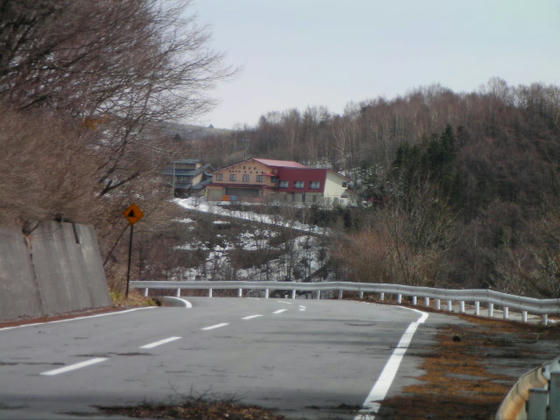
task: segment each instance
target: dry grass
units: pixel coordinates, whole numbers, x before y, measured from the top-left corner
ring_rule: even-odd
[[[418,378],[420,383],[406,387],[401,396],[387,399],[382,404],[383,409],[379,418],[388,419],[423,420],[483,419],[488,420],[495,414],[501,402],[518,377],[506,373],[519,368],[528,371],[541,363],[535,359],[535,351],[546,341],[555,342],[560,338],[560,328],[546,328],[515,323],[484,319],[461,315],[460,317],[470,322],[443,326],[436,335],[437,342],[423,358],[421,367],[426,373]],[[551,360],[557,354],[550,354]]]
[[[190,397],[179,403],[161,404],[155,404],[145,403],[137,406],[129,407],[98,407],[103,411],[112,415],[121,415],[136,418],[173,419],[214,420],[283,420],[285,418],[265,409],[254,406],[248,406],[240,404],[232,400],[206,400],[203,398],[198,398]]]
[[[120,308],[138,307],[147,306],[155,306],[160,304],[158,302],[148,297],[144,297],[144,295],[139,291],[135,289],[130,289],[128,299],[126,298],[124,293],[119,292],[115,291],[110,291],[110,296],[112,300],[114,306]]]

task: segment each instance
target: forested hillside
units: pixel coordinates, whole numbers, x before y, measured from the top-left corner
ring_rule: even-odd
[[[0,172],[3,177],[0,190],[0,225],[18,225],[28,234],[43,220],[69,220],[96,225],[109,277],[118,281],[123,266],[117,244],[128,226],[120,213],[134,200],[148,213],[143,234],[146,241],[165,236],[165,226],[175,210],[157,211],[172,207],[159,175],[163,167],[174,158],[199,158],[218,167],[252,156],[294,160],[310,165],[328,166],[352,176],[352,189],[359,207],[330,212],[313,207],[308,215],[312,223],[329,224],[340,235],[332,244],[330,264],[348,280],[397,282],[456,287],[487,287],[535,296],[560,296],[560,88],[551,85],[510,86],[495,78],[477,92],[457,93],[439,86],[416,89],[404,96],[349,105],[341,116],[322,108],[271,113],[262,116],[255,127],[232,131],[209,129],[193,140],[191,130],[183,132],[169,122],[203,113],[213,102],[207,97],[209,86],[233,73],[222,64],[222,56],[207,49],[209,33],[184,12],[188,0],[163,9],[159,1],[0,0]]]
[[[156,0],[0,0],[0,174],[0,225],[20,226],[25,234],[29,234],[44,220],[62,220],[95,225],[109,278],[122,286],[123,259],[116,258],[114,250],[128,225],[121,212],[136,201],[147,215],[149,230],[157,230],[158,223],[166,219],[165,210],[169,193],[163,189],[159,174],[171,159],[183,156],[181,145],[167,141],[160,128],[163,122],[198,115],[209,108],[211,102],[207,95],[210,85],[232,73],[222,63],[222,56],[207,48],[209,34],[188,12],[189,0],[165,4]]]
[[[377,99],[357,105],[350,105],[344,115],[333,115],[322,109],[295,110],[262,116],[257,127],[236,132],[226,137],[209,138],[197,146],[218,166],[250,155],[296,160],[310,164],[325,164],[353,175],[353,190],[367,206],[367,211],[349,217],[360,218],[349,222],[338,251],[340,262],[345,265],[351,280],[404,282],[414,284],[462,287],[490,287],[511,292],[539,296],[560,296],[560,214],[559,210],[560,140],[560,89],[555,86],[534,85],[513,87],[498,79],[492,79],[481,91],[460,94],[438,86],[420,89],[393,100]]]

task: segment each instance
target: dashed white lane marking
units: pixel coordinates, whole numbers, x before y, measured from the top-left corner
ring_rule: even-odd
[[[409,309],[421,314],[421,316],[417,321],[410,323],[408,327],[401,337],[399,342],[384,367],[380,375],[370,391],[363,404],[361,409],[353,420],[375,420],[375,414],[380,410],[380,403],[377,401],[382,401],[386,396],[393,381],[406,352],[419,325],[425,322],[429,314],[412,308],[400,307],[405,309]]]
[[[300,305],[299,306],[299,311],[306,311],[306,306]]]
[[[219,323],[214,325],[202,328],[200,330],[207,331],[219,328],[224,327],[230,324],[228,323]]]
[[[0,328],[0,331],[5,331],[9,330],[22,328],[42,325],[68,322],[87,319],[94,318],[125,314],[136,311],[157,308],[156,306],[152,306],[148,307],[135,308],[126,310],[112,312],[93,315],[85,316],[81,316],[73,318],[37,323],[33,323],[16,326]]]
[[[287,304],[287,305],[291,305],[294,303],[287,301],[278,301],[278,303]]]
[[[92,358],[75,364],[69,365],[65,367],[47,371],[40,373],[40,375],[47,376],[53,376],[79,369],[96,364],[109,360],[106,358]]]
[[[242,320],[249,320],[253,319],[264,316],[259,314],[253,314],[255,315],[251,315],[243,317]]]
[[[279,314],[284,312],[288,310],[286,309],[280,309],[275,311],[274,310],[273,314]]]
[[[183,337],[178,336],[174,336],[172,337],[171,337],[154,342],[141,346],[139,347],[142,349],[151,349],[167,343],[181,339]]]

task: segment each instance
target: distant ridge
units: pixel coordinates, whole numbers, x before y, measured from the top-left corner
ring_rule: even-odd
[[[163,130],[172,137],[178,140],[193,140],[213,136],[221,136],[231,134],[232,130],[209,127],[171,122],[164,122],[162,125]]]

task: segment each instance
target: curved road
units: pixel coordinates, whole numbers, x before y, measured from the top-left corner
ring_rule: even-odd
[[[108,315],[14,328],[0,329],[0,418],[23,419],[105,418],[94,406],[133,405],[147,401],[166,402],[190,395],[206,395],[213,398],[235,397],[243,402],[275,409],[289,418],[354,419],[365,401],[371,415],[379,408],[370,400],[384,387],[392,396],[417,376],[418,353],[429,342],[439,315],[431,316],[421,325],[428,315],[407,308],[347,301],[216,298],[188,298],[193,305],[191,309],[172,307],[143,309]],[[411,337],[413,350],[402,359]]]

